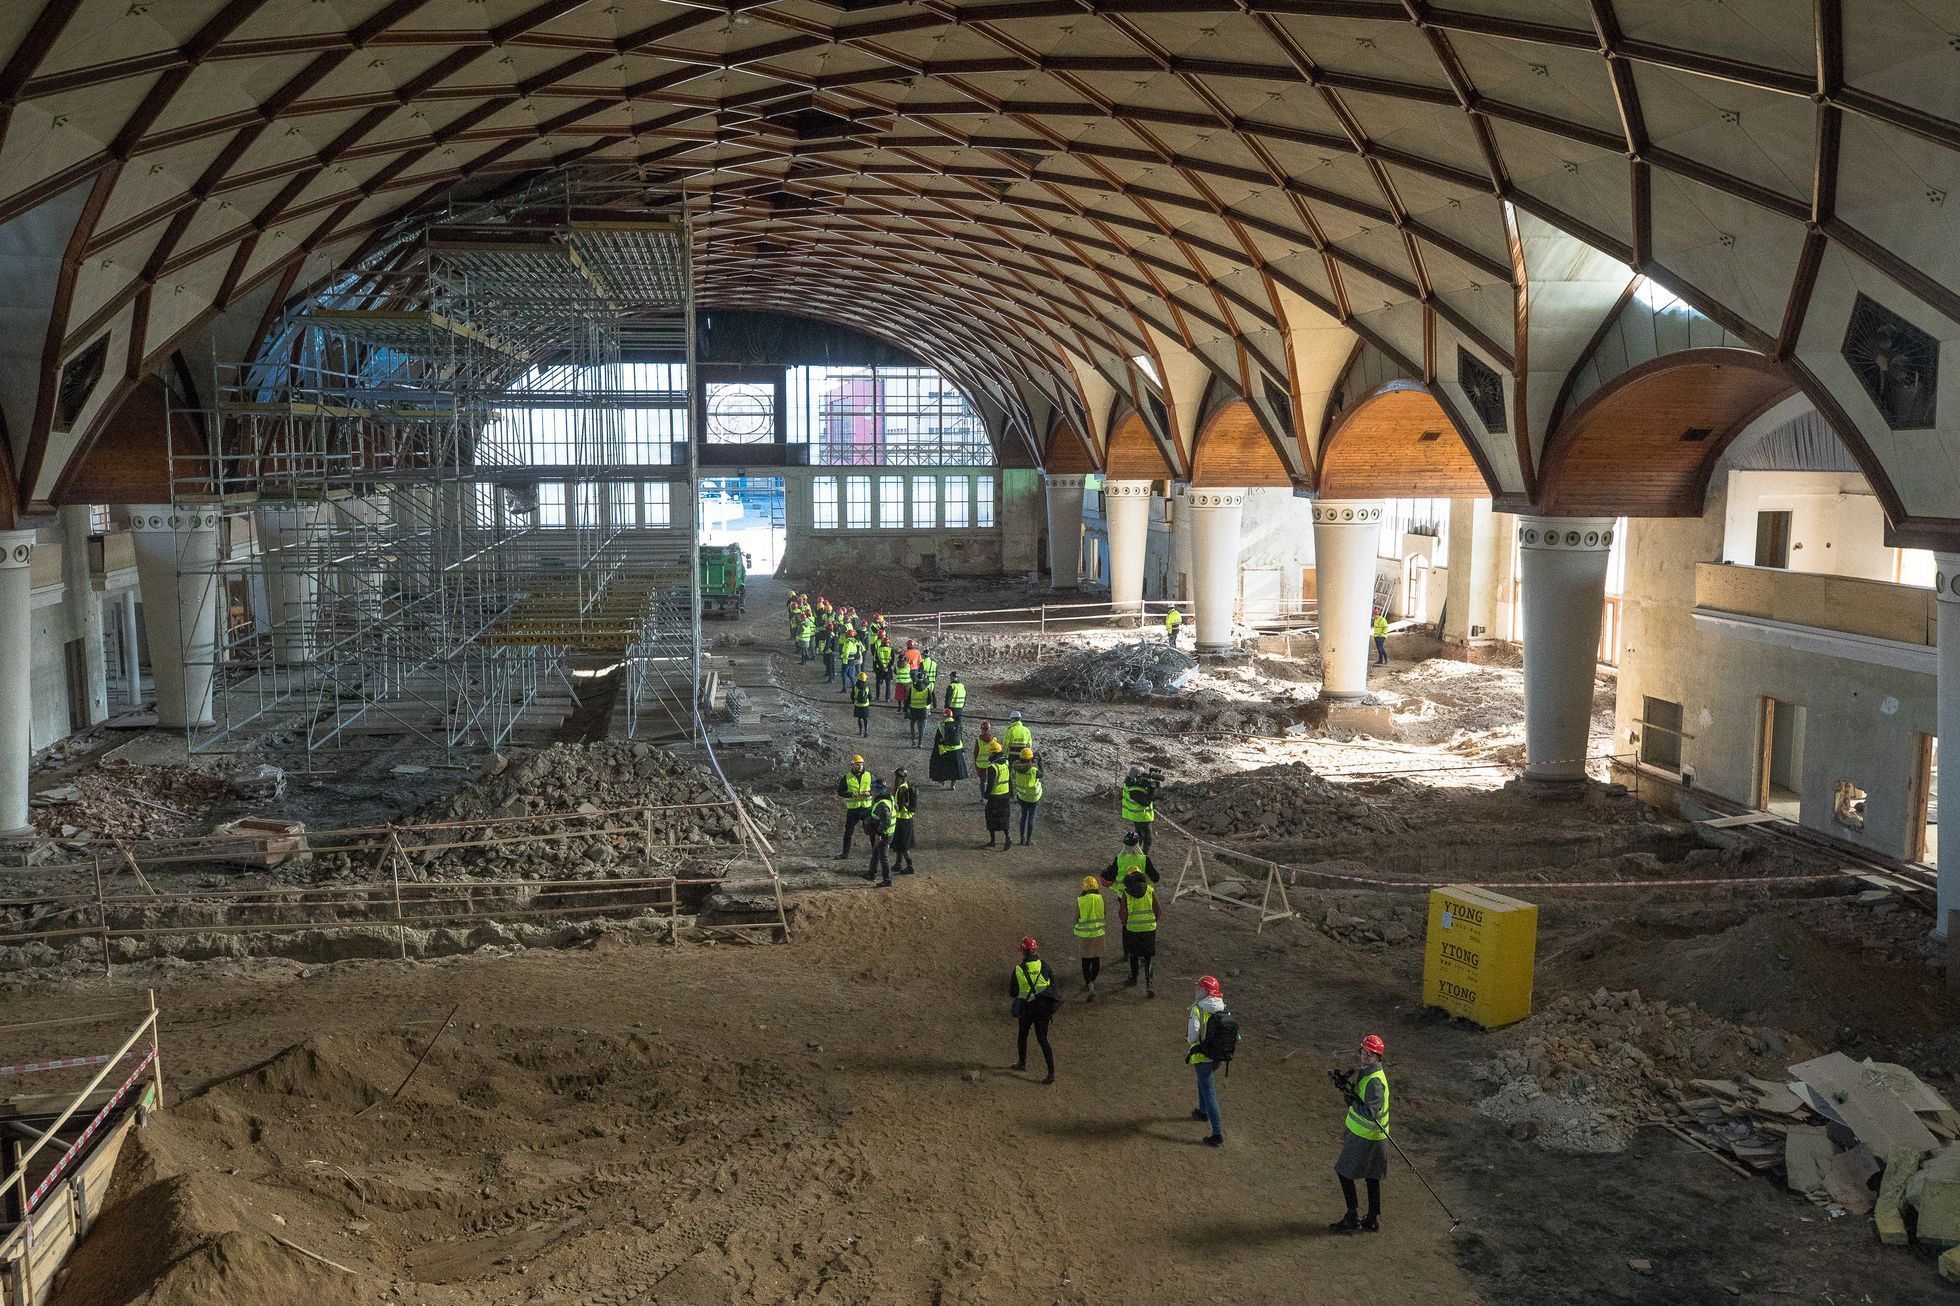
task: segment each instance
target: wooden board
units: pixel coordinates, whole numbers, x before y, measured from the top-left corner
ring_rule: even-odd
[[[1869,1063],[1860,1064],[1837,1052],[1789,1067],[1792,1075],[1823,1096],[1864,1144],[1877,1154],[1888,1155],[1898,1151],[1915,1151],[1921,1155],[1939,1148],[1939,1141],[1914,1113],[1911,1103],[1919,1086],[1915,1078],[1909,1085]]]

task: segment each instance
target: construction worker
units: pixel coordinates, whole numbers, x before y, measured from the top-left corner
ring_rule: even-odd
[[[1204,1050],[1208,1030],[1213,1017],[1225,1010],[1222,987],[1216,977],[1205,975],[1196,980],[1196,991],[1187,1022],[1187,1063],[1193,1066],[1196,1073],[1198,1106],[1192,1111],[1192,1119],[1209,1121],[1211,1133],[1204,1141],[1207,1146],[1223,1146],[1222,1123],[1214,1077],[1219,1063]]]
[[[1160,907],[1155,888],[1140,871],[1131,870],[1124,878],[1120,886],[1119,913],[1124,929],[1124,948],[1129,967],[1129,974],[1124,987],[1136,987],[1140,969],[1148,997],[1154,997],[1154,963]]]
[[[843,845],[837,859],[849,858],[854,829],[867,819],[872,802],[873,777],[866,768],[862,756],[852,756],[850,767],[838,783],[837,792],[843,801],[844,813]]]
[[[963,710],[966,702],[967,688],[958,672],[952,672],[949,676],[949,682],[946,699],[946,706],[951,716],[956,720],[963,720]]]
[[[925,747],[927,732],[926,726],[927,714],[931,700],[930,693],[921,693],[915,685],[906,710],[911,742],[916,747]]]
[[[982,792],[985,800],[985,820],[991,849],[996,833],[1002,839],[1002,851],[1011,850],[1012,844],[1008,822],[1008,810],[1011,786],[1009,767],[1000,740],[992,740],[989,745],[987,756],[979,771]]]
[[[1377,607],[1372,614],[1371,631],[1376,653],[1376,664],[1380,666],[1388,665],[1389,660],[1386,644],[1386,638],[1389,628],[1389,624],[1383,611]]]
[[[922,652],[920,660],[914,670],[913,679],[913,699],[923,699],[923,707],[928,710],[933,706],[936,684],[937,662],[926,652]]]
[[[858,734],[861,738],[868,738],[871,697],[871,689],[868,676],[861,672],[857,676],[852,691],[852,706]]]
[[[906,768],[900,767],[895,770],[891,792],[896,826],[892,839],[891,850],[897,872],[906,875],[916,873],[911,853],[916,843],[914,823],[917,803],[916,792],[909,780]]]
[[[1031,748],[1022,747],[1010,767],[1012,793],[1018,805],[1020,845],[1024,847],[1031,844],[1039,806],[1043,792],[1040,767]]]
[[[838,674],[837,660],[838,638],[834,623],[825,622],[819,633],[820,649],[824,662],[824,674],[827,682]]]
[[[1022,749],[1032,749],[1033,741],[1032,732],[1023,720],[1022,713],[1018,709],[1011,714],[1010,721],[1004,732],[1003,741],[1010,755],[1018,755]]]
[[[912,672],[910,666],[901,655],[895,653],[892,677],[894,684],[895,702],[898,709],[902,711],[907,707],[910,695]]]
[[[1101,883],[1095,875],[1084,876],[1076,901],[1076,917],[1074,926],[1085,989],[1085,1002],[1093,1002],[1096,996],[1095,983],[1101,968],[1106,919],[1106,904],[1101,891]]]
[[[1135,831],[1125,833],[1122,850],[1117,853],[1102,874],[1102,879],[1105,884],[1120,886],[1132,871],[1142,872],[1149,883],[1154,884],[1161,882],[1159,872],[1145,852],[1141,851],[1139,838]]]
[[[893,667],[895,652],[882,636],[877,636],[874,643],[872,660],[875,677],[875,696],[882,701],[888,701],[892,698],[893,676]]]
[[[946,784],[949,789],[960,779],[966,778],[969,774],[963,741],[961,723],[950,707],[935,731],[934,751],[929,764],[929,780]]]
[[[842,670],[840,687],[847,690],[858,682],[861,676],[861,664],[863,652],[863,645],[856,635],[854,628],[847,626],[840,645],[840,654],[842,661]]]
[[[1037,942],[1031,935],[1019,941],[1023,959],[1015,968],[1012,981],[1013,1005],[1011,1010],[1018,1020],[1017,1061],[1013,1070],[1026,1071],[1027,1038],[1030,1028],[1034,1031],[1047,1068],[1044,1084],[1051,1084],[1055,1081],[1053,1053],[1048,1034],[1049,1024],[1061,1001],[1053,992],[1053,979],[1039,955]]]
[[[1139,840],[1143,852],[1147,855],[1151,847],[1151,831],[1155,821],[1154,802],[1157,780],[1138,766],[1131,766],[1121,788],[1121,815],[1123,820],[1130,823]]]
[[[1185,619],[1177,607],[1173,604],[1165,614],[1164,621],[1167,643],[1173,649],[1178,647],[1180,632]]]
[[[808,663],[813,655],[813,644],[816,633],[815,621],[807,609],[801,615],[796,633],[796,645],[800,663]]]
[[[890,887],[892,883],[889,851],[896,829],[896,808],[884,780],[874,780],[873,799],[866,822],[871,844],[870,866],[864,877],[868,881],[876,880],[882,874],[878,887]]]
[[[1346,1204],[1346,1214],[1328,1226],[1333,1233],[1379,1232],[1380,1185],[1387,1172],[1387,1141],[1390,1129],[1390,1088],[1382,1063],[1386,1047],[1379,1035],[1369,1034],[1360,1041],[1357,1070],[1329,1072],[1347,1104],[1343,1145],[1335,1166]],[[1366,1181],[1368,1208],[1366,1217],[1358,1220],[1356,1180]]]

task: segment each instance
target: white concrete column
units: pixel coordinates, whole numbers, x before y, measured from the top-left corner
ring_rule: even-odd
[[[1192,488],[1189,498],[1194,531],[1193,603],[1195,607],[1196,649],[1202,653],[1228,652],[1234,647],[1233,635],[1239,567],[1240,526],[1247,491],[1243,488],[1205,488]]]
[[[1114,607],[1135,609],[1141,606],[1143,599],[1144,571],[1149,531],[1149,514],[1153,482],[1146,480],[1111,480],[1104,483],[1104,499],[1110,551],[1111,602]]]
[[[1319,636],[1323,668],[1322,697],[1329,699],[1353,699],[1365,696],[1371,655],[1372,609],[1380,527],[1385,509],[1381,500],[1314,500],[1312,514]]]
[[[88,504],[61,507],[57,515],[61,529],[65,612],[69,622],[69,638],[83,641],[87,723],[92,725],[101,721],[108,715],[107,702],[104,628],[101,602],[95,590],[90,562],[91,513]]]
[[[141,659],[137,607],[137,594],[135,590],[124,590],[120,597],[120,617],[119,642],[127,700],[126,707],[139,707],[143,699],[141,688]]]
[[[160,725],[172,728],[194,728],[212,725],[212,686],[220,602],[219,578],[217,573],[219,513],[213,508],[182,509],[166,505],[133,505],[128,509],[136,554]]]
[[[259,510],[260,539],[266,563],[267,603],[275,660],[290,664],[307,663],[314,656],[319,615],[320,541],[324,505],[316,502],[263,503]]]
[[[1072,590],[1079,587],[1082,549],[1083,494],[1086,478],[1079,474],[1046,475],[1047,520],[1052,588],[1059,590]]]
[[[1188,602],[1189,596],[1194,591],[1196,566],[1194,545],[1195,523],[1190,504],[1190,487],[1186,485],[1173,485],[1172,490],[1175,497],[1172,519],[1173,570],[1169,598]],[[1179,592],[1180,576],[1184,579],[1186,587],[1184,594]]]
[[[28,786],[32,744],[31,644],[29,634],[31,599],[30,561],[36,537],[31,531],[0,532],[0,633],[0,706],[0,835],[24,834],[28,827]]]
[[[1614,524],[1613,518],[1519,518],[1526,712],[1526,780],[1576,783],[1584,780],[1606,577]]]
[[[1936,729],[1939,742],[1938,764],[1943,768],[1953,759],[1960,759],[1960,554],[1942,552],[1935,555],[1937,678]],[[1947,937],[1948,913],[1960,909],[1960,852],[1952,855],[1955,873],[1940,876],[1937,887],[1935,937]]]

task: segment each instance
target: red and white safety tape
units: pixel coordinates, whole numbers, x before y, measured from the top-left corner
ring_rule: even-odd
[[[68,1148],[27,1200],[27,1212],[31,1213],[105,1121],[113,1110],[156,1058],[158,1049],[152,1047],[146,1051],[129,1076],[97,1113],[73,1144]],[[28,1241],[32,1242],[32,1221],[28,1220]]]
[[[45,1061],[0,1065],[0,1077],[15,1076],[47,1071],[101,1065],[117,1059],[116,1054],[103,1054],[92,1056],[65,1058]]]

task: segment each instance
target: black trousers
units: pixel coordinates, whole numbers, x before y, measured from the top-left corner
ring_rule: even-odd
[[[909,874],[915,871],[912,855],[916,837],[912,820],[908,819],[897,820],[892,849],[895,867],[900,873]]]
[[[1100,956],[1081,958],[1081,965],[1082,973],[1085,985],[1092,984],[1099,975],[1102,961]]]
[[[876,670],[874,677],[874,694],[881,700],[889,701],[892,697],[893,676],[889,669]]]
[[[1155,821],[1131,821],[1133,830],[1138,834],[1140,848],[1147,855],[1152,845],[1152,829]]]
[[[869,807],[846,808],[843,838],[842,855],[849,855],[854,830],[869,819]]]
[[[1380,1181],[1375,1179],[1366,1179],[1368,1201],[1367,1218],[1374,1219],[1378,1217],[1381,1209],[1380,1191]],[[1355,1181],[1345,1177],[1340,1177],[1339,1181],[1341,1185],[1348,1215],[1352,1217],[1356,1214],[1358,1205],[1357,1189]]]
[[[871,838],[871,848],[870,867],[867,871],[864,878],[871,881],[882,876],[882,883],[889,885],[891,881],[891,869],[888,856],[889,838],[873,834]]]
[[[1053,1013],[1049,1003],[1031,1003],[1023,1007],[1019,1020],[1017,1065],[1025,1066],[1027,1061],[1027,1045],[1029,1030],[1034,1030],[1038,1046],[1044,1058],[1048,1074],[1054,1074],[1054,1059],[1048,1032]]]

